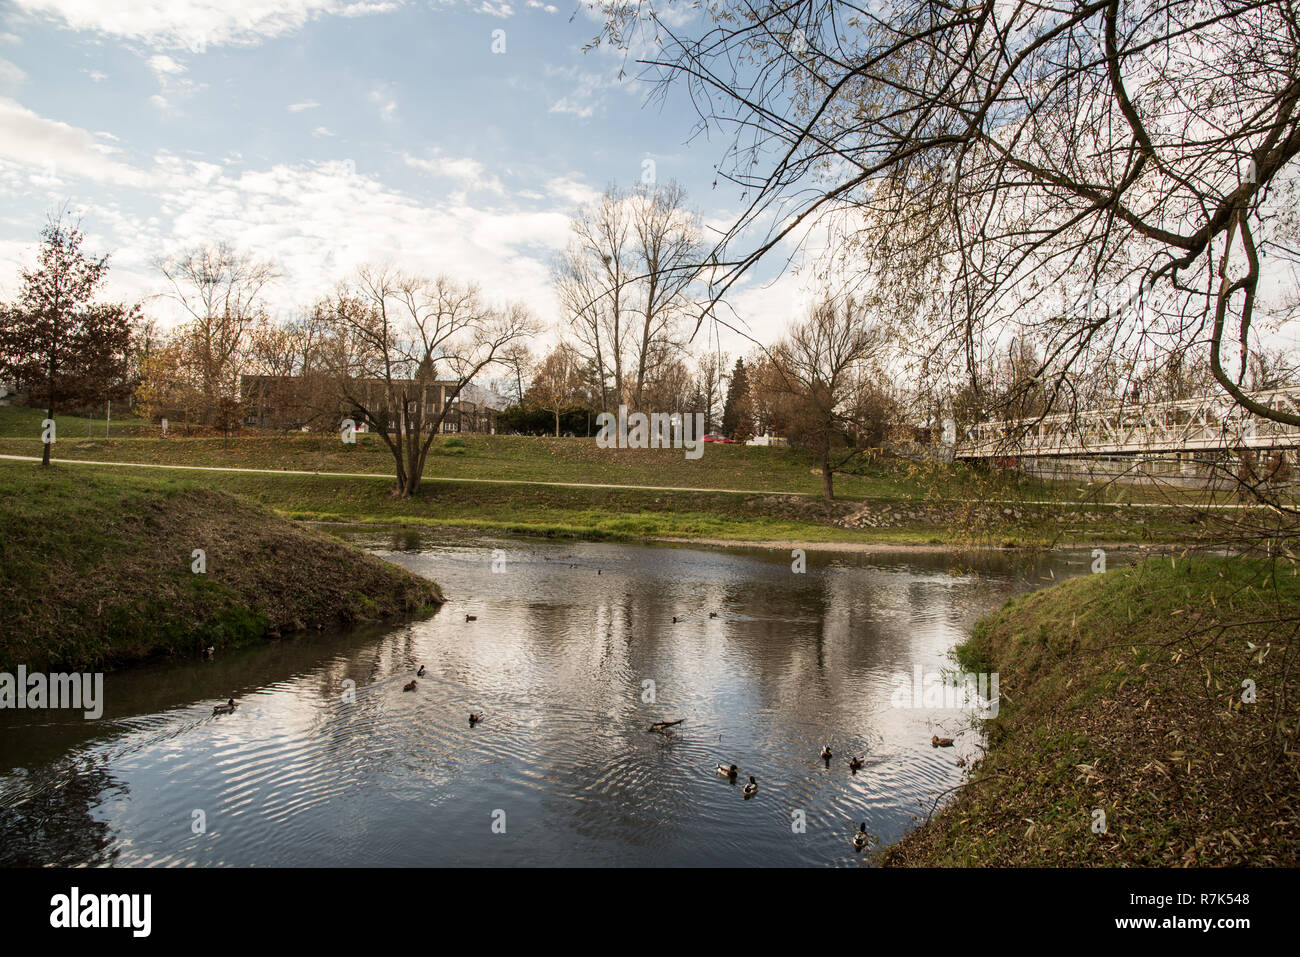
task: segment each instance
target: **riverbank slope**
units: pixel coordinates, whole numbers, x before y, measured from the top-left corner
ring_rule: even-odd
[[[949,804],[883,854],[886,866],[1169,866],[1296,865],[1300,860],[1300,689],[1294,665],[1300,614],[1300,580],[1293,562],[1207,557],[1160,558],[1066,582],[1016,599],[983,620],[955,654],[962,672],[999,672],[1001,700],[998,715],[985,723],[989,749]]]
[[[124,475],[81,469],[13,465],[0,469],[0,602],[5,618],[0,633],[0,671],[12,671],[21,663],[34,670],[95,669],[163,654],[198,654],[210,645],[220,648],[348,623],[410,613],[444,601],[439,586],[322,533],[289,521],[250,501],[188,481],[156,474]]]

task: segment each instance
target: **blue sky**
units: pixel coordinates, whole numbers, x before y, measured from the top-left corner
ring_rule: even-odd
[[[547,274],[550,261],[567,240],[569,214],[612,182],[631,186],[651,159],[658,179],[681,181],[706,223],[729,223],[740,197],[711,174],[721,146],[703,139],[688,143],[697,117],[679,90],[647,106],[648,85],[618,76],[625,58],[613,50],[581,51],[599,28],[584,4],[545,0],[137,0],[5,0],[0,18],[0,296],[11,296],[47,212],[65,200],[81,211],[91,247],[114,254],[110,295],[134,300],[162,291],[152,260],[202,241],[224,240],[278,262],[285,276],[271,293],[272,312],[287,316],[365,262],[391,261],[410,270],[478,280],[493,298],[523,298],[548,322],[557,316]],[[790,313],[793,284],[788,278],[766,289],[758,276],[733,301],[759,334],[776,332]]]

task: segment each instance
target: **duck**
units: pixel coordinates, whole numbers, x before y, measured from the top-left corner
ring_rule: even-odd
[[[673,616],[672,621],[674,624],[679,623],[679,619],[677,616]]]
[[[745,785],[743,793],[746,798],[752,797],[758,792],[758,786],[754,776],[749,776],[749,783]]]
[[[469,715],[469,723],[471,727],[484,720],[484,714],[472,712]]]
[[[859,829],[853,836],[852,841],[854,848],[860,851],[867,845],[869,839],[866,830],[865,822],[862,822]]]
[[[237,706],[232,697],[225,705],[221,705],[213,707],[213,716],[218,716],[222,715],[233,714]]]
[[[711,612],[710,611],[709,616],[711,619],[715,619],[719,616],[717,612]]]
[[[829,761],[832,759],[833,755],[829,745],[823,747],[820,753],[820,758],[825,761]]]
[[[403,692],[412,692],[416,690],[417,684],[416,680],[412,679],[410,682],[403,686]]]
[[[416,677],[425,677],[426,673],[426,668],[422,663],[416,673]]]
[[[215,654],[215,646],[208,646],[203,652],[203,658],[210,660],[214,658]]]
[[[718,764],[717,769],[717,774],[734,780],[738,774],[738,767],[733,764],[728,767],[722,764]]]
[[[849,766],[852,771],[856,771],[864,767],[864,761],[860,758],[854,757],[849,760]]]
[[[466,622],[472,622],[477,620],[477,616],[468,614],[466,616]]]
[[[931,741],[932,747],[952,747],[954,744],[954,739],[950,738],[941,738],[933,735]]]

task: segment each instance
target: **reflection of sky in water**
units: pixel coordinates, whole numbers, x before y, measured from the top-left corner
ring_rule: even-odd
[[[106,721],[88,725],[60,715],[0,714],[0,838],[34,814],[61,816],[84,840],[47,851],[50,858],[132,864],[332,865],[515,864],[862,864],[849,843],[859,820],[884,841],[896,840],[937,793],[961,780],[955,759],[977,747],[965,714],[891,708],[894,675],[948,668],[947,652],[980,613],[1018,592],[1089,569],[1077,555],[1042,559],[942,556],[808,556],[807,574],[792,574],[789,553],[508,540],[479,542],[374,531],[346,536],[442,583],[450,600],[434,617],[394,628],[278,643],[197,662],[143,668],[108,675]],[[210,706],[233,694],[241,703],[234,716],[213,719]],[[672,736],[646,733],[654,719],[687,718]],[[712,772],[718,762],[741,766],[736,786]],[[414,694],[400,691],[420,662],[429,670]],[[932,734],[959,737],[958,748],[934,750],[928,740]],[[754,773],[759,795],[745,802],[739,785]],[[505,571],[492,573],[493,548],[506,549]],[[192,834],[193,811],[206,814],[206,833]],[[836,754],[828,769],[816,755],[828,742]],[[355,704],[342,701],[347,678],[357,683]],[[69,802],[71,776],[90,794]],[[790,828],[796,809],[807,817],[807,833]],[[506,834],[492,833],[496,811],[505,811]],[[470,729],[469,710],[487,711],[485,723]],[[846,763],[855,754],[868,762],[855,776]],[[654,681],[655,704],[645,702],[646,681]],[[87,788],[92,772],[111,784]]]

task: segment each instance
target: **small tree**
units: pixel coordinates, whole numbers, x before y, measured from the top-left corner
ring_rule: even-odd
[[[580,397],[582,389],[581,372],[581,359],[570,345],[561,343],[547,354],[535,373],[527,395],[528,403],[549,412],[554,416],[554,436],[559,437],[561,412],[575,403]]]
[[[17,301],[0,308],[0,373],[11,377],[45,407],[47,418],[53,419],[57,408],[71,404],[91,404],[129,393],[127,378],[132,326],[138,317],[138,308],[91,301],[108,274],[108,256],[95,258],[83,252],[84,233],[61,211],[49,219],[41,234],[37,268],[21,270],[22,288]],[[50,465],[50,443],[43,445],[42,465]]]
[[[865,363],[880,350],[885,337],[865,319],[862,306],[850,298],[839,304],[829,299],[815,306],[807,320],[795,327],[788,340],[775,347],[772,365],[792,401],[793,428],[802,442],[815,451],[822,463],[823,491],[826,501],[833,500],[833,474],[861,451],[865,423],[856,417],[879,405],[863,395]],[[847,446],[848,452],[837,462],[832,460],[836,450]]]

